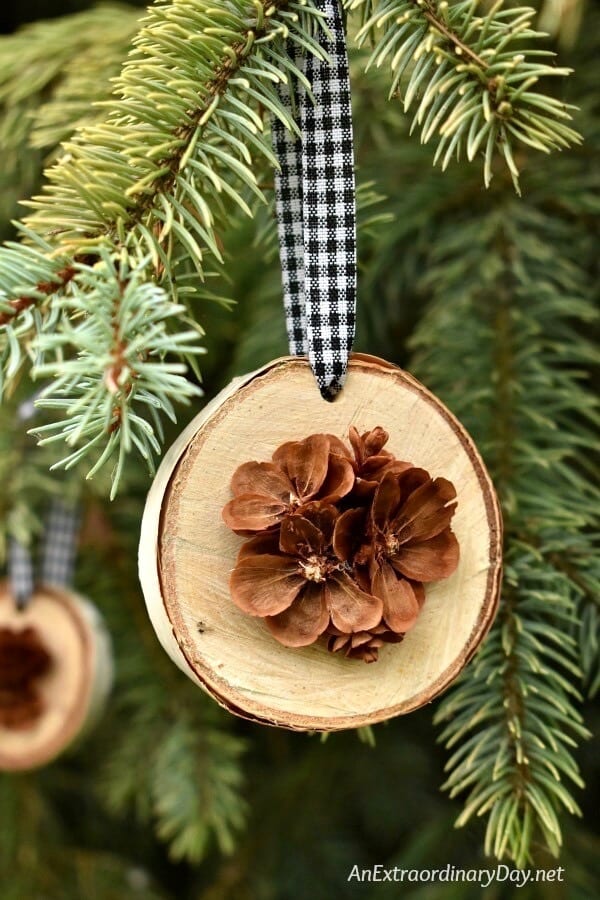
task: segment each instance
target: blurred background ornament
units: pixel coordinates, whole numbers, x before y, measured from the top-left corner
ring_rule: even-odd
[[[99,613],[92,604],[70,590],[79,516],[75,508],[55,499],[48,516],[39,581],[35,579],[33,562],[28,548],[15,539],[11,541],[9,557],[9,580],[0,585],[0,770],[13,771],[30,769],[45,765],[68,748],[91,728],[101,713],[112,683],[113,666],[110,640]]]

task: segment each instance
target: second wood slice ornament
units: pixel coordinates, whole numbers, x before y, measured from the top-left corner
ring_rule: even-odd
[[[71,591],[61,588],[38,586],[23,609],[18,609],[8,583],[0,584],[0,771],[29,770],[49,763],[87,733],[102,711],[112,680],[112,657],[109,637],[95,607]]]
[[[142,527],[140,574],[152,622],[164,647],[181,669],[231,711],[264,722],[302,730],[335,730],[377,722],[426,704],[449,685],[476,650],[495,614],[501,569],[501,519],[493,488],[476,448],[460,424],[436,398],[407,373],[373,357],[352,357],[345,386],[334,403],[325,402],[315,390],[312,372],[306,360],[286,357],[234,382],[197,416],[165,457],[148,499]],[[248,460],[270,460],[273,452],[287,441],[296,441],[316,432],[332,434],[346,442],[351,425],[363,434],[381,425],[390,433],[387,448],[397,457],[454,483],[458,500],[451,526],[461,549],[458,565],[452,576],[426,586],[426,598],[416,622],[400,643],[383,646],[373,666],[330,652],[324,641],[298,650],[278,644],[261,619],[244,614],[231,599],[230,580],[242,542],[224,523],[221,512],[231,498],[230,481],[237,468]]]
[[[112,683],[113,665],[110,639],[98,609],[71,589],[79,518],[77,508],[56,498],[51,505],[42,549],[40,573],[37,578],[30,548],[11,537],[8,558],[9,579],[0,584],[0,771],[29,770],[49,763],[87,734],[102,712]]]
[[[323,59],[290,47],[290,65],[304,74],[278,85],[281,117],[272,122],[273,145],[281,166],[275,177],[280,253],[290,356],[234,381],[198,415],[166,455],[150,493],[143,520],[140,548],[140,576],[149,612],[160,641],[176,664],[227,709],[246,718],[299,730],[335,730],[371,724],[422,706],[446,688],[473,654],[492,621],[497,604],[501,567],[501,518],[493,487],[471,438],[441,402],[406,372],[372,356],[350,355],[355,329],[356,293],[356,220],[349,77],[343,25],[338,0],[319,0],[329,32],[322,37]],[[286,127],[294,116],[301,139]]]

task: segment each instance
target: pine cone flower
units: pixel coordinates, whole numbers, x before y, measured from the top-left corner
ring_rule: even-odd
[[[372,496],[379,482],[387,471],[393,471],[398,474],[412,467],[409,463],[398,460],[388,451],[383,449],[389,438],[389,433],[379,426],[361,435],[354,426],[350,426],[349,433],[349,438],[352,448],[352,454],[349,453],[345,445],[338,439],[333,439],[337,442],[332,444],[332,451],[348,458],[352,464],[355,475],[355,481],[352,491],[353,499],[365,501]]]
[[[368,566],[371,592],[382,600],[384,622],[395,632],[404,633],[414,625],[424,598],[423,584],[449,577],[458,565],[459,545],[449,525],[456,507],[456,492],[452,484],[444,478],[432,479],[424,469],[412,468],[400,474],[387,472],[376,489],[370,513],[369,543],[364,545],[355,556],[355,564]]]
[[[30,727],[43,711],[43,701],[35,683],[48,672],[51,666],[51,658],[41,642],[34,628],[28,627],[19,631],[4,627],[0,629],[0,726],[11,729],[18,729]]]
[[[291,647],[308,646],[324,635],[330,652],[342,652],[350,658],[374,662],[383,643],[398,643],[415,622],[425,599],[424,584],[450,576],[458,564],[459,548],[449,524],[456,508],[454,486],[444,478],[432,479],[428,472],[396,459],[385,447],[390,435],[380,426],[361,434],[352,426],[349,431],[351,448],[332,434],[315,434],[303,440],[285,443],[274,452],[270,463],[249,462],[237,468],[232,480],[233,499],[223,508],[223,519],[234,532],[251,537],[242,546],[230,580],[231,597],[238,607],[250,615],[262,617],[278,642]]]
[[[344,531],[351,519],[339,515],[333,506],[318,503],[307,507],[302,513],[289,516],[282,522],[279,534],[262,534],[245,543],[241,550],[230,580],[231,596],[236,605],[246,613],[264,618],[269,629],[279,642],[290,647],[302,647],[312,644],[331,624],[345,634],[366,631],[378,625],[382,615],[382,601],[361,589],[350,575],[342,548],[347,544]]]
[[[405,635],[390,630],[383,622],[368,631],[364,631],[352,634],[345,634],[332,626],[327,630],[328,642],[328,648],[330,652],[343,652],[347,658],[364,660],[367,664],[378,660],[378,651],[386,643],[400,643]]]
[[[233,475],[231,486],[234,497],[223,509],[223,518],[228,527],[238,534],[256,533],[277,526],[287,516],[302,509],[306,504],[316,501],[332,505],[350,492],[354,483],[354,473],[350,460],[335,452],[331,452],[331,443],[338,440],[323,434],[315,434],[303,440],[285,443],[276,450],[270,463],[250,462],[241,465]]]

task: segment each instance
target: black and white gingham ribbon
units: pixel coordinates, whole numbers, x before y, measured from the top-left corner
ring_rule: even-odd
[[[44,585],[67,587],[72,582],[79,527],[79,512],[76,506],[70,505],[56,499],[52,504],[47,522],[41,569],[41,581]]]
[[[79,514],[77,508],[55,499],[52,504],[47,523],[42,556],[40,582],[47,586],[68,587],[72,581],[79,522]],[[8,566],[11,591],[18,608],[24,608],[33,594],[35,580],[33,562],[29,548],[15,539],[11,539],[9,546]]]
[[[56,499],[52,502],[46,526],[41,568],[40,582],[48,586],[67,587],[71,584],[78,536],[79,512],[76,506]],[[31,598],[35,587],[34,565],[30,548],[14,537],[9,540],[8,553],[8,576],[12,594],[19,609],[23,609]],[[40,392],[39,391],[18,405],[17,418],[22,424],[32,419],[36,413],[35,401]]]
[[[348,60],[342,19],[338,0],[318,0],[331,36],[326,35],[319,41],[329,60],[321,60],[296,48],[290,51],[297,68],[304,73],[312,87],[313,101],[303,84],[278,84],[281,103],[296,114],[301,137],[296,137],[275,118],[272,123],[273,145],[282,170],[276,174],[276,200],[286,322],[290,352],[294,355],[307,355],[324,399],[332,400],[343,385],[355,331],[356,303],[356,221],[353,147]]]
[[[8,547],[8,571],[11,593],[18,608],[24,609],[34,590],[34,568],[29,548],[15,538],[11,538]]]

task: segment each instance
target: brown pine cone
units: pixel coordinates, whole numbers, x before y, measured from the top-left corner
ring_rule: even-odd
[[[402,641],[404,636],[389,629],[384,623],[380,624],[369,630],[351,634],[341,632],[332,626],[327,631],[328,645],[329,652],[343,652],[347,658],[363,660],[365,663],[377,662],[379,649],[386,643],[398,643]]]
[[[231,484],[234,497],[223,509],[223,520],[235,533],[252,537],[242,545],[229,585],[234,603],[248,614],[262,617],[276,639],[288,647],[308,646],[326,634],[331,652],[343,651],[347,657],[375,661],[381,644],[398,641],[415,623],[425,598],[424,584],[450,576],[458,565],[459,547],[449,524],[456,508],[454,486],[444,478],[432,478],[428,472],[397,459],[384,448],[389,434],[380,426],[361,434],[352,426],[349,433],[351,448],[332,434],[313,434],[303,440],[284,443],[273,454],[271,463],[247,462],[235,471]]]
[[[29,627],[19,630],[4,627],[0,629],[0,726],[13,729],[26,728],[33,724],[43,710],[43,703],[36,684],[51,668],[51,657],[41,642],[35,628]]]
[[[313,644],[332,622],[342,630],[356,631],[373,626],[381,619],[382,602],[361,589],[348,572],[346,562],[336,551],[336,546],[346,543],[339,535],[346,521],[333,506],[318,503],[305,507],[304,512],[286,517],[282,522],[279,534],[260,534],[243,544],[230,580],[231,598],[238,607],[251,615],[263,617],[275,638],[286,646],[297,647]]]
[[[231,486],[234,497],[223,509],[222,515],[226,525],[238,534],[245,535],[256,533],[279,526],[286,516],[301,511],[308,504],[315,501],[333,505],[351,490],[354,483],[354,474],[350,460],[332,452],[330,435],[314,434],[301,441],[288,442],[282,445],[274,452],[270,463],[252,461],[239,466],[232,477]]]

